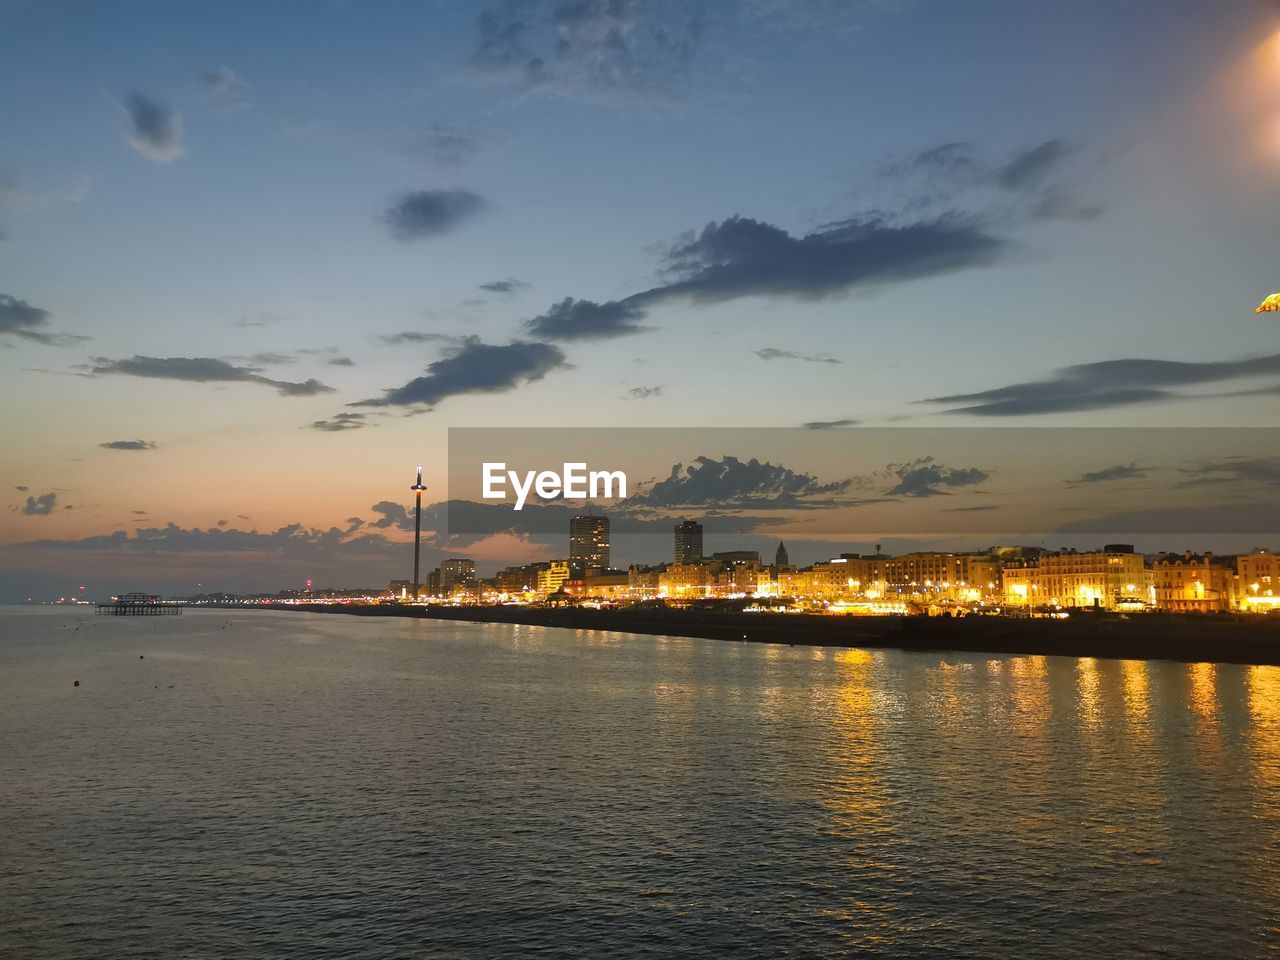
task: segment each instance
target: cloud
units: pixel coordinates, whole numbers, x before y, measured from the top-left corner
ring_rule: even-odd
[[[182,117],[165,103],[152,99],[137,91],[132,91],[126,95],[121,104],[130,124],[125,136],[126,141],[140,153],[155,162],[168,163],[183,155],[185,149]]]
[[[627,303],[646,303],[683,296],[699,303],[716,303],[747,296],[767,296],[817,300],[846,294],[855,289],[916,279],[993,264],[1004,255],[1008,243],[989,234],[974,221],[945,216],[934,220],[894,225],[878,218],[854,219],[827,225],[799,238],[776,226],[754,219],[737,216],[707,224],[699,233],[686,235],[667,250],[665,272],[673,281],[628,298]]]
[[[712,508],[772,508],[829,505],[830,498],[846,490],[853,483],[849,479],[827,483],[821,482],[811,475],[794,471],[782,465],[752,459],[744,461],[730,455],[717,459],[700,455],[687,466],[681,463],[674,464],[668,477],[654,483],[624,501],[622,505],[630,509],[641,507],[671,509]]]
[[[396,345],[410,343],[418,343],[441,342],[456,343],[461,341],[456,335],[430,332],[408,331],[403,331],[392,334],[380,335],[377,340],[390,345]]]
[[[331,357],[326,361],[329,365],[345,367],[351,367],[355,366],[355,362],[351,358],[344,356]]]
[[[252,106],[252,99],[250,85],[232,69],[224,65],[215,69],[201,71],[196,76],[196,80],[202,92],[215,107],[228,111],[235,111],[247,109]]]
[[[414,519],[410,517],[407,508],[391,501],[380,501],[369,508],[380,515],[378,520],[370,521],[369,526],[382,529],[391,528],[410,530],[414,529]]]
[[[367,415],[358,413],[340,413],[327,420],[318,420],[311,423],[309,428],[325,432],[342,432],[369,427],[375,425],[367,422]]]
[[[1178,471],[1186,478],[1173,485],[1179,488],[1224,484],[1260,484],[1273,487],[1280,486],[1280,457],[1261,457],[1231,456],[1198,461]]]
[[[804,354],[788,350],[770,347],[766,347],[753,352],[761,359],[767,361],[778,359],[789,359],[813,363],[840,364],[844,362],[825,354]]]
[[[947,494],[943,487],[958,488],[975,485],[989,479],[989,473],[977,468],[952,468],[936,463],[932,457],[925,457],[901,464],[889,464],[888,471],[897,478],[897,483],[886,492],[886,496],[903,496],[920,498]]]
[[[997,162],[983,156],[968,142],[945,142],[880,166],[880,175],[898,183],[904,192],[903,205],[908,210],[924,211],[942,206],[951,210],[974,207],[991,213],[993,208],[1003,209],[1003,215],[1026,219],[1093,219],[1105,212],[1103,206],[1078,200],[1073,194],[1072,182],[1079,178],[1074,160],[1080,151],[1061,138],[1052,138],[1018,150]]]
[[[1051,139],[1020,152],[993,173],[997,184],[1007,190],[1017,191],[1040,185],[1049,175],[1058,169],[1071,152],[1063,139]]]
[[[630,389],[628,392],[630,396],[639,399],[646,399],[662,395],[663,390],[662,386],[639,386]]]
[[[536,336],[553,340],[609,339],[644,332],[649,329],[635,322],[646,317],[646,311],[635,304],[613,301],[603,303],[565,298],[544,313],[525,322],[529,331]]]
[[[802,425],[805,429],[814,430],[820,430],[847,427],[857,425],[860,421],[853,419],[845,418],[828,421],[813,421],[807,422]]]
[[[25,505],[21,509],[21,513],[28,516],[46,516],[52,514],[57,502],[57,494],[52,492],[36,497],[27,496]]]
[[[512,278],[501,280],[491,281],[478,284],[478,289],[490,293],[502,295],[513,295],[530,286],[527,282]]]
[[[98,444],[102,448],[111,450],[132,451],[143,451],[152,450],[157,448],[157,444],[152,441],[140,440],[117,440]]]
[[[1151,472],[1150,468],[1138,467],[1135,462],[1125,465],[1116,465],[1095,471],[1083,473],[1078,477],[1064,482],[1074,486],[1145,477]]]
[[[525,95],[610,104],[665,103],[682,98],[689,85],[690,67],[701,44],[702,14],[698,5],[681,0],[507,0],[479,14],[479,40],[463,79],[484,84],[515,87]]]
[[[1241,360],[1190,362],[1131,358],[1095,362],[1065,367],[1046,378],[965,394],[957,394],[924,399],[921,403],[951,406],[945,413],[1000,417],[1103,409],[1140,403],[1175,400],[1189,396],[1171,388],[1280,373],[1280,353]]]
[[[283,396],[311,396],[335,392],[333,388],[327,386],[314,379],[298,382],[276,380],[261,375],[256,368],[235,366],[223,360],[212,358],[160,358],[136,355],[129,359],[113,360],[102,357],[94,358],[90,373],[94,375],[118,374],[144,378],[151,378],[203,383],[216,382],[245,382],[262,384],[274,388]]]
[[[471,125],[434,123],[426,131],[414,138],[408,146],[408,151],[437,166],[448,167],[458,166],[473,158],[483,148],[496,140],[493,132]]]
[[[27,492],[30,488],[26,485],[17,485],[14,489],[19,492]]]
[[[444,356],[428,365],[426,373],[400,387],[387,390],[382,398],[357,402],[351,406],[423,406],[430,408],[450,397],[467,394],[508,392],[520,385],[539,381],[552,371],[570,366],[563,352],[554,345],[542,342],[516,341],[503,345],[485,344],[476,337],[467,337],[446,352]]]
[[[426,190],[406,193],[386,211],[382,219],[394,237],[402,243],[441,235],[452,230],[484,209],[488,204],[482,197],[470,191],[458,189],[445,190]]]
[[[250,328],[254,328],[263,327],[280,323],[290,319],[286,316],[266,313],[260,313],[255,315],[243,315],[233,322],[234,326]]]
[[[88,339],[87,337],[58,333],[47,330],[52,314],[47,310],[33,306],[25,301],[6,294],[0,294],[0,337],[11,335],[30,341],[50,346],[64,346]]]

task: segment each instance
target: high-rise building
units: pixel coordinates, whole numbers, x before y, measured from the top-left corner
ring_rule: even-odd
[[[775,566],[779,568],[785,567],[789,565],[789,557],[784,543],[780,541],[775,554]]]
[[[475,582],[475,562],[467,558],[451,558],[443,561],[438,569],[438,584],[437,591],[439,595],[447,595],[453,592],[455,587],[469,586]]]
[[[675,526],[674,532],[674,561],[678,564],[694,563],[702,559],[703,553],[703,528],[701,524],[695,521],[685,521]]]
[[[610,558],[610,523],[607,517],[599,516],[574,516],[570,521],[569,544],[569,565],[572,576],[578,579],[582,578],[588,570],[601,570],[609,568]]]

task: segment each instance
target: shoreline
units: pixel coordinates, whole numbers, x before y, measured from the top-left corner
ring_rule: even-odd
[[[299,604],[265,609],[533,626],[797,646],[887,648],[918,652],[952,652],[1035,655],[1280,666],[1280,619],[1148,614],[1130,617],[1088,615],[1067,620],[970,617],[956,619],[903,616],[865,617],[794,614],[758,614],[680,609],[597,609],[506,606],[466,607],[438,605],[414,606],[335,604]]]

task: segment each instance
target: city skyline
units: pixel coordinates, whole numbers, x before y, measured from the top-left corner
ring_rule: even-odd
[[[1042,12],[1011,2],[620,4],[496,3],[479,8],[385,2],[375,17],[342,5],[94,5],[0,2],[0,104],[12,133],[0,155],[0,394],[11,412],[0,473],[0,601],[62,594],[70,584],[177,591],[404,578],[412,520],[399,476],[421,460],[430,485],[423,522],[454,494],[447,477],[449,427],[758,427],[807,429],[837,446],[856,427],[1269,427],[1280,412],[1278,315],[1253,311],[1280,283],[1271,250],[1280,189],[1280,17],[1264,2],[1086,2]],[[488,571],[555,552],[535,536],[498,533],[461,545],[434,525],[422,548],[428,567],[464,551]],[[660,466],[753,458],[824,485],[856,473],[743,446],[647,451]],[[919,529],[928,498],[900,497],[909,529],[873,524],[895,548],[939,545]],[[1153,463],[1080,458],[1070,476],[1127,482]],[[952,478],[991,473],[1001,451],[992,443],[935,465]],[[794,531],[784,537],[800,562],[863,544]],[[1253,490],[1280,478],[1280,459],[1269,451],[1248,465]],[[1159,549],[1276,546],[1264,531],[1259,542],[1161,542]],[[1047,520],[1035,533],[1086,546],[1090,539]],[[641,559],[652,544],[615,531],[615,543]]]

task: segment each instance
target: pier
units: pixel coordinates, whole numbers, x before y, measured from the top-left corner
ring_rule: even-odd
[[[182,611],[182,604],[172,601],[165,601],[159,596],[140,593],[129,593],[115,597],[109,602],[99,602],[96,606],[96,614],[100,615],[104,614],[118,616],[153,616],[180,615]]]

